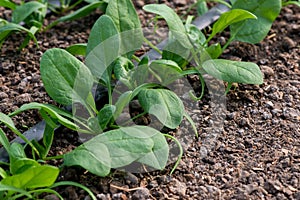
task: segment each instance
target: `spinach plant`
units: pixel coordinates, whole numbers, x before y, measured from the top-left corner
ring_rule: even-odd
[[[0,167],[0,198],[5,200],[8,199],[16,199],[20,198],[25,199],[37,199],[41,194],[46,193],[51,193],[57,195],[60,199],[64,199],[53,188],[60,186],[71,185],[82,188],[94,199],[97,199],[90,190],[84,186],[80,184],[74,182],[66,181],[59,182],[55,182],[59,174],[59,168],[51,165],[43,164],[37,160],[33,159],[27,157],[24,149],[25,147],[18,143],[9,143],[9,142],[3,130],[0,127],[0,142],[3,146],[7,152],[9,156],[9,163],[0,163],[4,167]],[[0,113],[0,122],[4,124],[23,139],[31,146],[34,145],[24,137],[20,133],[15,126],[11,118],[3,113]],[[47,133],[45,136],[47,137]]]
[[[40,66],[41,76],[47,93],[58,103],[64,106],[73,105],[72,114],[53,106],[34,103],[24,105],[12,114],[13,115],[28,109],[39,109],[53,129],[58,122],[73,130],[92,135],[91,139],[63,156],[65,166],[78,165],[99,176],[107,176],[112,168],[123,168],[133,163],[138,163],[157,169],[162,169],[167,165],[169,150],[166,137],[171,138],[179,145],[181,151],[178,161],[182,155],[182,148],[176,138],[168,134],[164,134],[157,130],[148,126],[137,125],[131,126],[118,122],[127,105],[137,99],[144,111],[140,116],[145,113],[155,116],[164,126],[173,129],[177,128],[185,117],[193,124],[190,118],[186,113],[182,101],[168,86],[178,79],[190,74],[198,74],[202,83],[202,98],[205,82],[202,75],[206,74],[229,83],[261,84],[263,80],[259,67],[255,63],[231,61],[218,58],[226,47],[234,40],[253,42],[261,40],[280,10],[280,1],[267,1],[261,6],[258,1],[252,1],[251,6],[245,7],[243,0],[236,0],[232,6],[232,10],[221,15],[218,21],[213,25],[211,34],[207,37],[191,23],[192,17],[187,18],[185,25],[172,9],[162,4],[151,4],[144,7],[146,11],[159,15],[166,20],[169,28],[170,35],[166,48],[157,51],[162,54],[159,60],[150,61],[147,57],[139,59],[133,53],[140,48],[145,39],[142,33],[141,25],[131,0],[111,0],[107,2],[106,12],[94,24],[87,44],[74,45],[66,50],[56,48],[48,50],[42,55]],[[231,37],[225,46],[218,44],[209,45],[210,40],[230,26]],[[99,108],[95,96],[95,87],[105,88],[108,98],[107,103]],[[72,55],[78,53],[85,56],[85,64]],[[125,86],[125,90],[118,90],[115,84],[119,81]],[[273,10],[270,14],[264,15],[265,11],[271,3]],[[253,33],[250,38],[246,36],[249,32]],[[114,93],[121,93],[115,98]],[[264,34],[260,33],[263,26]],[[249,28],[249,24],[254,26]]]
[[[84,1],[67,1],[63,0],[58,2],[56,1],[39,0],[26,2],[27,1],[22,1],[18,4],[12,1],[8,0],[0,0],[0,6],[7,8],[12,10],[12,16],[11,20],[5,19],[0,18],[0,48],[5,39],[10,35],[15,32],[25,32],[27,35],[25,39],[21,45],[19,49],[23,49],[29,42],[32,39],[36,44],[38,46],[35,34],[39,32],[43,31],[44,20],[48,11],[50,10],[53,12],[62,14],[70,10],[75,9],[73,8]],[[83,6],[77,10],[71,13],[59,18],[47,26],[44,30],[47,30],[59,23],[62,22],[74,20],[85,16],[89,14],[93,11],[98,8],[105,9],[107,0],[103,1],[97,0],[86,0],[87,5]]]

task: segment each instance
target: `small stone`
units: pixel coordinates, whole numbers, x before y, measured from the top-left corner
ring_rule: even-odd
[[[145,200],[149,198],[150,194],[149,190],[147,188],[144,188],[140,189],[134,192],[132,196],[132,200]]]
[[[275,74],[273,69],[270,67],[265,65],[261,65],[263,66],[260,66],[261,70],[265,76],[269,77],[274,75]]]
[[[135,175],[129,172],[128,171],[125,177],[126,183],[128,184],[132,184],[130,183],[134,184],[137,184],[139,180],[138,179]]]
[[[179,6],[182,5],[186,5],[187,3],[187,1],[185,0],[174,0],[174,3]]]
[[[283,39],[283,43],[282,44],[284,49],[287,50],[291,49],[295,47],[296,47],[297,44],[292,39],[288,37],[284,37]]]
[[[171,193],[176,194],[183,196],[186,194],[187,187],[185,183],[183,182],[178,181],[177,179],[173,179],[169,185],[168,187]]]
[[[44,200],[59,200],[59,199],[56,195],[52,194],[50,195],[46,195],[44,198]]]
[[[8,98],[8,95],[4,92],[0,92],[0,100],[7,98]]]

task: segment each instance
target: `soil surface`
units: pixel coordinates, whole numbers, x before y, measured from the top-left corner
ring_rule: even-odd
[[[173,164],[169,165],[165,170],[145,173],[131,173],[114,170],[109,177],[101,178],[93,175],[79,168],[63,168],[58,180],[67,180],[79,182],[92,190],[99,199],[249,199],[300,199],[300,75],[299,67],[300,63],[300,8],[293,6],[284,7],[268,35],[261,43],[254,45],[237,42],[232,43],[221,57],[234,60],[250,61],[258,64],[264,75],[264,83],[260,86],[239,84],[227,94],[218,120],[214,119],[219,110],[212,103],[214,96],[207,91],[203,99],[196,103],[196,107],[186,109],[196,123],[199,134],[198,138],[190,137],[186,143],[184,156],[175,172],[170,175]],[[87,17],[76,21],[60,24],[48,31],[37,35],[39,49],[32,43],[20,52],[16,50],[25,36],[21,34],[14,34],[2,45],[0,59],[0,112],[7,113],[13,111],[25,103],[33,102],[54,103],[46,94],[40,79],[39,68],[39,61],[42,54],[48,49],[56,47],[63,48],[73,44],[86,42],[92,25],[102,13],[98,11]],[[78,135],[65,129],[61,129],[56,134],[51,154],[55,155],[65,153],[79,146]],[[15,125],[21,130],[25,130],[37,123],[40,119],[35,112],[27,112],[14,117]],[[78,188],[67,187],[57,189],[65,199],[89,199],[86,193]],[[184,0],[177,0],[170,3],[162,0],[182,14],[192,2]],[[153,1],[135,1],[144,26],[149,23],[151,15],[145,14],[140,10],[142,6]],[[195,77],[188,77],[194,88],[200,88],[199,80]],[[176,134],[190,132],[184,123]],[[218,40],[222,43],[227,36],[219,34]],[[9,13],[0,11],[0,17],[9,16]],[[61,164],[61,160],[54,160],[51,164]],[[47,195],[44,199],[57,199],[51,195]],[[51,16],[49,21],[54,20],[57,16]],[[16,136],[9,134],[10,139]]]

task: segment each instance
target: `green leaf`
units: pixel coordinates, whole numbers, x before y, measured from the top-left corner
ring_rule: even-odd
[[[18,129],[15,127],[14,123],[11,118],[7,115],[4,115],[6,114],[0,112],[0,125],[2,121],[2,123],[3,123],[15,133],[17,132],[19,133]]]
[[[197,1],[197,14],[200,16],[206,13],[208,10],[207,4],[205,0],[199,0],[201,1]]]
[[[10,144],[8,139],[6,135],[2,129],[0,127],[0,143],[5,149],[9,154],[9,152]]]
[[[259,68],[255,63],[247,62],[234,61],[221,59],[213,59],[211,60],[205,61],[202,66],[205,71],[212,76],[220,80],[222,80],[230,83],[237,82],[235,83],[256,84],[262,84],[263,82],[263,76]]]
[[[35,1],[30,1],[32,2],[28,2],[16,7],[16,8],[12,14],[12,22],[18,24],[23,21],[30,15],[34,12],[42,8],[44,8],[47,6],[39,2]]]
[[[93,83],[93,77],[91,73],[87,67],[80,61],[75,57],[66,51],[58,48],[54,48],[46,51],[43,55],[41,59],[40,66],[40,71],[44,86],[49,96],[57,102],[64,105],[69,105],[75,102],[84,102],[88,96],[91,90]]]
[[[80,55],[84,56],[86,55],[86,51],[87,45],[86,43],[78,43],[80,44],[75,44],[70,46],[66,48],[66,52],[67,51],[73,55]]]
[[[129,71],[134,68],[134,63],[133,65],[132,61],[127,58],[123,57],[120,57],[115,61],[114,66],[114,73],[117,79],[119,80],[128,87],[131,88],[131,84],[130,81],[131,77],[128,75],[130,74]]]
[[[120,53],[121,55],[125,55],[125,53],[129,59],[133,55],[134,51],[140,49],[141,46],[143,42],[143,34],[140,21],[137,13],[133,4],[130,0],[114,0],[108,2],[108,5],[106,10],[106,14],[110,16],[114,22],[117,28],[120,33],[121,43]]]
[[[33,166],[22,173],[18,174],[5,178],[1,180],[0,184],[11,186],[22,189],[32,189],[40,187],[48,187],[52,185],[55,181],[59,173],[59,169],[56,167],[47,165],[44,165],[40,166]]]
[[[162,54],[162,59],[167,60],[171,60],[177,63],[180,67],[185,67],[188,62],[187,60],[189,59],[190,51],[183,46],[182,46],[180,42],[176,40],[169,37],[169,39],[168,43],[164,48]]]
[[[244,20],[247,19],[256,19],[256,16],[249,12],[245,10],[239,9],[233,9],[229,11],[222,14],[218,20],[214,23],[212,30],[212,32],[207,40],[208,41],[209,41],[218,33],[223,31],[228,26],[233,24]],[[254,21],[256,20],[252,20]]]
[[[115,104],[116,108],[116,110],[114,114],[114,119],[117,119],[118,117],[122,112],[125,106],[130,102],[133,97],[133,92],[131,91],[127,91],[120,96]]]
[[[161,170],[165,168],[166,165],[168,160],[169,148],[168,144],[162,134],[157,134],[151,138],[154,142],[154,145],[151,152],[148,153],[137,161],[138,162],[145,164],[156,169],[157,169]]]
[[[0,2],[0,6],[8,8],[13,10],[16,9],[17,5],[13,2],[12,2],[9,0],[1,0]]]
[[[99,125],[100,125],[101,130],[105,130],[103,129],[107,128],[108,123],[113,119],[113,114],[114,114],[116,110],[116,106],[112,105],[105,105],[99,112],[97,116]]]
[[[222,48],[220,44],[218,43],[214,44],[213,44],[208,47],[205,49],[208,54],[209,54],[210,58],[215,59],[219,57],[222,53]]]
[[[37,45],[37,40],[35,36],[31,33],[31,31],[25,28],[20,25],[13,23],[6,23],[5,25],[1,26],[0,27],[0,44],[12,33],[16,31],[18,32],[22,32],[23,31],[27,33],[29,37],[33,39]]]
[[[118,168],[126,166],[139,159],[145,156],[150,159],[153,159],[153,166],[162,166],[166,162],[165,157],[160,157],[162,152],[167,153],[169,152],[165,150],[166,141],[165,143],[160,140],[166,140],[156,135],[161,135],[161,133],[152,128],[144,126],[135,126],[131,127],[127,127],[109,131],[95,137],[64,156],[64,165],[69,166],[78,165],[99,176],[106,176],[110,172],[110,168]],[[155,141],[159,143],[153,151]],[[155,157],[149,156],[152,151]],[[148,163],[152,163],[149,159]],[[159,161],[159,159],[165,159]]]
[[[49,29],[54,26],[61,22],[70,21],[78,19],[88,15],[92,13],[91,12],[98,8],[103,9],[103,11],[107,4],[102,1],[96,1],[98,2],[94,2],[82,7],[79,9],[73,12],[72,13],[62,17],[53,22],[48,26],[47,25],[47,29]]]
[[[251,1],[245,0],[237,0],[234,4],[232,8],[235,9],[243,9],[248,11],[257,16],[257,20],[250,19],[245,21],[234,24],[231,25],[230,29],[231,35],[233,35],[235,39],[243,42],[254,43],[258,43],[265,38],[269,31],[271,27],[273,22],[279,14],[281,9],[281,0],[255,0]]]
[[[141,91],[138,95],[138,99],[141,105],[145,111],[151,114],[152,114],[158,118],[158,120],[166,126],[173,129],[177,128],[180,124],[183,118],[184,111],[184,107],[182,102],[177,95],[173,92],[169,90],[163,89],[146,89]]]
[[[31,194],[25,190],[15,187],[9,185],[5,185],[0,182],[0,191],[8,191],[12,193],[19,193],[23,195],[23,196],[27,196],[30,200],[31,199],[33,198]]]
[[[92,73],[94,77],[98,79],[102,79],[107,85],[110,84],[112,69],[112,64],[119,56],[120,41],[118,31],[112,19],[107,15],[103,15],[97,20],[92,29],[88,41],[87,47],[87,51],[86,64]]]
[[[18,109],[12,113],[11,112],[11,116],[13,116],[22,112],[33,109],[42,110],[46,112],[50,115],[51,118],[59,120],[58,121],[58,122],[67,127],[73,130],[77,130],[78,126],[71,121],[61,115],[63,111],[57,108],[55,110],[55,107],[50,105],[33,102],[31,103],[25,104],[23,105]],[[71,115],[67,116],[67,113],[63,114],[68,117],[71,118],[73,117]]]
[[[32,167],[38,167],[39,165],[39,163],[32,159],[26,158],[20,158],[13,160],[10,164],[10,171],[12,175],[20,174],[25,172],[27,170]]]
[[[180,77],[181,75],[182,70],[181,69],[177,64],[177,63],[171,60],[166,60],[162,59],[160,60],[156,60],[151,63],[149,67],[153,71],[159,76],[161,84],[166,86],[167,85],[171,83]]]
[[[187,47],[185,48],[190,49],[192,48],[192,46],[187,35],[185,28],[180,18],[179,17],[171,8],[164,4],[150,4],[145,6],[144,5],[143,9],[148,12],[154,13],[162,16],[166,21],[168,25],[169,29],[176,40],[178,40],[182,46]]]

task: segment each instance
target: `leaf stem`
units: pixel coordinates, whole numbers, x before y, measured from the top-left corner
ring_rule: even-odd
[[[180,153],[179,151],[179,153],[178,158],[175,164],[170,173],[171,176],[175,170],[178,166],[181,159],[183,155],[183,150],[182,146],[178,140],[174,137],[168,134],[163,134],[165,137],[170,138],[175,141],[176,144],[178,145]]]
[[[149,45],[149,46],[160,54],[162,55],[162,51],[158,48],[151,42],[146,38],[144,36],[144,42]]]

